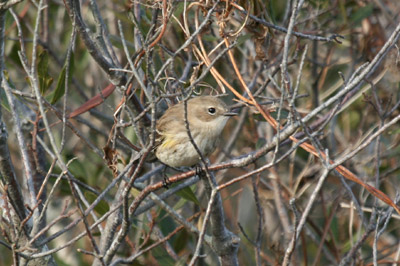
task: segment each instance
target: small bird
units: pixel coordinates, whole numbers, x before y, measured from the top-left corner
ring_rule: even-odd
[[[193,166],[200,162],[200,157],[198,153],[190,140],[185,124],[184,116],[185,117],[184,103],[183,101],[167,109],[167,110],[157,122],[156,129],[157,134],[155,148],[155,155],[161,162],[171,167]],[[201,96],[192,98],[187,101],[187,119],[192,137],[203,156],[207,157],[216,149],[222,132],[229,118],[237,114],[230,111],[224,102],[218,98],[213,96]]]

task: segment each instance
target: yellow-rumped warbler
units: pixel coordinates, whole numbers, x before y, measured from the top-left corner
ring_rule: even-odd
[[[196,164],[200,161],[200,157],[198,153],[190,140],[185,124],[184,115],[185,117],[184,102],[181,102],[169,108],[157,122],[156,130],[157,134],[155,152],[156,157],[163,163],[171,167],[192,166]],[[216,97],[212,96],[201,96],[192,98],[187,101],[187,119],[190,131],[194,141],[202,154],[207,157],[214,151],[218,144],[222,130],[223,130],[229,117],[237,114],[231,112],[223,101]]]

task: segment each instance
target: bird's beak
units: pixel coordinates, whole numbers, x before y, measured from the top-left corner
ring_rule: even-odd
[[[239,114],[231,111],[227,111],[229,112],[226,112],[222,115],[227,116],[235,116]]]

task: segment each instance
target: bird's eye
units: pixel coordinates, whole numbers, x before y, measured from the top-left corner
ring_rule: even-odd
[[[212,115],[214,115],[216,113],[216,109],[214,107],[210,107],[209,109],[208,107],[208,113]]]

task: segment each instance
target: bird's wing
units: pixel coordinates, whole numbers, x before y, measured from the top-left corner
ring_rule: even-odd
[[[154,147],[154,151],[155,150],[163,143],[166,136],[167,132],[175,131],[175,133],[178,128],[178,131],[185,130],[184,122],[183,124],[184,118],[184,114],[183,105],[179,103],[169,108],[157,122],[156,127],[156,139]]]
[[[164,114],[157,122],[156,128],[158,134],[163,135],[166,133],[164,132],[169,132],[175,128],[184,128],[184,123],[182,123],[184,120],[184,113],[183,106],[182,104],[178,104],[169,108]]]

